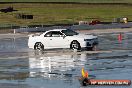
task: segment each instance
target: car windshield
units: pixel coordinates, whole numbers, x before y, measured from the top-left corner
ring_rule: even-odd
[[[63,33],[67,36],[79,35],[78,34],[78,33],[72,30],[68,29],[66,30],[62,30],[62,34]]]

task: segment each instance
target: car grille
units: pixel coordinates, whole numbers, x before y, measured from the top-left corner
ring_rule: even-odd
[[[86,45],[88,46],[86,47],[88,47],[92,46],[88,41]]]
[[[98,39],[96,38],[94,39],[85,39],[86,42],[87,40],[86,46],[88,47],[92,47],[94,45],[98,45]]]

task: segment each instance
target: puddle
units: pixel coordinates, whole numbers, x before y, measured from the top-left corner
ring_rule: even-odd
[[[78,77],[81,76],[81,68],[83,67],[89,72],[89,76],[90,78],[101,79],[128,79],[132,80],[132,75],[131,77],[132,71],[132,58],[132,47],[131,45],[132,41],[131,37],[132,39],[131,33],[126,34],[122,35],[128,37],[123,37],[122,43],[119,43],[117,39],[117,35],[107,35],[99,36],[99,40],[100,42],[99,47],[98,45],[99,50],[113,50],[112,52],[106,53],[102,53],[90,54],[84,53],[69,55],[61,54],[63,55],[49,56],[45,57],[42,53],[42,55],[36,55],[34,51],[27,48],[27,38],[16,38],[15,40],[11,38],[1,39],[0,40],[0,86],[2,86],[2,88],[55,88],[53,87],[60,88],[82,88],[78,81]],[[120,88],[124,88],[120,86],[107,86],[107,88],[114,88],[112,87]],[[100,86],[97,88],[106,88],[106,86]],[[63,52],[57,50],[56,53],[61,52]],[[132,86],[127,86],[127,88],[131,88]],[[94,86],[92,87],[87,87],[89,88],[93,88]],[[52,53],[54,52],[50,51],[48,51]]]

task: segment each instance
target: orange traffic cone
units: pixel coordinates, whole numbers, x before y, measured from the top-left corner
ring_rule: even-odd
[[[88,72],[87,70],[85,73],[85,78],[88,78],[89,77]]]

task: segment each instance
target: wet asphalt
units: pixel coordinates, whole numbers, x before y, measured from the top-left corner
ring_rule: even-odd
[[[87,87],[82,87],[79,82],[78,79],[81,75],[81,68],[84,67],[84,69],[88,71],[89,75],[90,78],[99,79],[127,79],[132,80],[132,75],[131,77],[132,71],[132,33],[123,33],[122,35],[123,39],[120,43],[118,40],[118,35],[119,34],[115,33],[114,34],[110,33],[111,34],[100,34],[98,35],[99,39],[99,44],[97,48],[98,51],[112,51],[107,53],[101,52],[92,54],[86,53],[80,53],[70,54],[71,50],[63,50],[65,49],[57,50],[46,50],[45,52],[44,54],[33,50],[28,48],[27,43],[29,38],[25,37],[3,38],[0,39],[0,88],[56,88],[85,88]],[[86,88],[132,88],[131,84],[130,86],[89,86]],[[49,56],[45,56],[45,53],[49,54]],[[61,52],[62,54],[57,55],[57,54]],[[70,53],[68,54],[64,54],[68,52]],[[51,54],[56,53],[58,53],[54,55]]]

